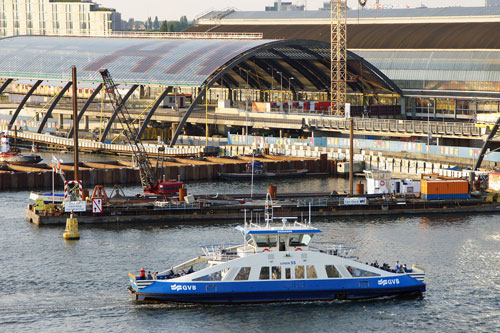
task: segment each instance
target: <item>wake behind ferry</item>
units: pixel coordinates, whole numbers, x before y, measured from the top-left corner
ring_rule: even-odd
[[[263,223],[247,222],[246,215],[244,226],[236,228],[244,235],[244,244],[235,246],[204,246],[202,255],[152,276],[145,276],[143,269],[138,277],[129,272],[130,282],[129,290],[136,301],[159,301],[177,303],[224,304],[243,303],[290,302],[345,300],[374,298],[389,296],[421,296],[425,291],[424,270],[415,265],[410,269],[391,270],[387,265],[383,268],[358,262],[351,254],[353,249],[342,244],[319,244],[327,247],[323,249],[311,246],[311,239],[321,231],[311,225],[311,220],[299,222],[297,218],[274,218],[272,201],[268,193],[266,200]],[[197,270],[193,267],[205,266]]]

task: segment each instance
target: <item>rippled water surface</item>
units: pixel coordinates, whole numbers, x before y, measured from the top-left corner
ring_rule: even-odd
[[[340,241],[357,246],[356,254],[364,261],[384,261],[393,265],[396,260],[409,264],[416,263],[426,268],[427,293],[423,299],[411,300],[386,299],[371,301],[240,306],[196,306],[180,307],[153,304],[139,305],[131,300],[126,289],[129,271],[137,272],[141,266],[156,271],[200,254],[200,245],[223,243],[239,243],[242,237],[233,228],[242,222],[223,223],[108,227],[80,226],[81,240],[68,243],[62,240],[63,227],[37,227],[24,221],[29,192],[2,192],[2,214],[0,218],[0,275],[2,279],[0,302],[0,327],[5,331],[134,331],[215,332],[247,331],[252,332],[411,331],[500,331],[500,219],[498,215],[462,216],[458,215],[387,217],[316,220],[315,225],[324,231],[316,241]],[[280,181],[278,191],[285,192],[342,190],[346,184],[345,180],[323,179]],[[191,193],[241,193],[250,191],[250,185],[235,183],[202,183],[188,185]],[[268,184],[256,183],[255,192],[263,193]],[[137,193],[139,188],[127,188],[127,193]]]

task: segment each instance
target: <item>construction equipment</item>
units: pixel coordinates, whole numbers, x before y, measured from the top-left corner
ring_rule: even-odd
[[[330,62],[331,66],[330,70],[331,78],[331,85],[330,89],[331,99],[331,113],[338,116],[344,116],[345,109],[345,105],[347,98],[347,86],[346,82],[347,78],[347,0],[330,0],[331,20],[331,57]]]
[[[183,186],[183,182],[179,181],[161,181],[155,174],[145,148],[138,135],[139,132],[138,125],[131,116],[120,94],[116,85],[107,69],[101,69],[100,72],[103,79],[105,91],[111,103],[119,121],[123,128],[123,132],[128,143],[132,148],[134,161],[139,168],[141,183],[145,193],[163,194],[176,193]]]

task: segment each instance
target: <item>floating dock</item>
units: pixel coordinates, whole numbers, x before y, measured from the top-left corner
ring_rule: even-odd
[[[173,200],[169,201],[158,201],[155,197],[143,198],[122,198],[118,201],[112,199],[104,205],[103,214],[93,214],[89,204],[85,213],[79,213],[78,220],[80,224],[95,224],[110,225],[125,224],[144,225],[158,223],[169,223],[173,224],[193,221],[204,221],[241,220],[246,209],[247,213],[262,218],[264,194],[257,194],[251,199],[246,195],[226,195],[221,199],[210,196],[197,196],[195,201],[190,203]],[[298,216],[302,214],[307,215],[310,207],[312,216],[332,218],[354,216],[385,215],[445,214],[458,213],[464,214],[479,213],[500,213],[500,203],[487,203],[484,198],[461,200],[435,200],[429,201],[416,198],[354,197],[345,200],[347,196],[333,196],[326,193],[312,193],[308,194],[279,194],[273,204],[278,207],[273,214],[277,217],[294,215]],[[47,204],[43,210],[37,210],[36,205],[30,204],[27,209],[26,220],[37,225],[65,225],[69,213],[65,213],[57,206]]]

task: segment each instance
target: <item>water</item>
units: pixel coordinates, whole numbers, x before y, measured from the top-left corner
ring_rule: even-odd
[[[340,241],[358,246],[356,254],[364,261],[384,261],[394,265],[396,260],[408,264],[417,263],[427,269],[426,279],[428,290],[424,298],[413,300],[384,299],[371,301],[233,306],[202,306],[140,305],[131,300],[127,290],[129,271],[137,273],[140,267],[158,270],[200,254],[200,245],[241,242],[241,235],[233,230],[241,221],[223,223],[111,227],[81,226],[81,241],[66,242],[62,238],[63,227],[37,227],[24,221],[28,192],[2,192],[3,212],[0,222],[0,275],[2,283],[0,290],[0,326],[3,331],[35,331],[53,332],[83,330],[88,331],[130,331],[231,332],[243,329],[250,332],[281,331],[285,332],[378,331],[498,331],[500,327],[500,276],[500,228],[498,215],[463,216],[373,217],[344,219],[316,220],[315,225],[324,231],[317,241]],[[343,190],[346,185],[346,180],[311,179],[278,182],[278,191],[285,192]],[[249,185],[236,183],[201,183],[188,185],[191,193],[241,193],[250,191]],[[255,192],[264,193],[268,183],[256,183]],[[125,192],[136,193],[139,188],[128,188]]]

